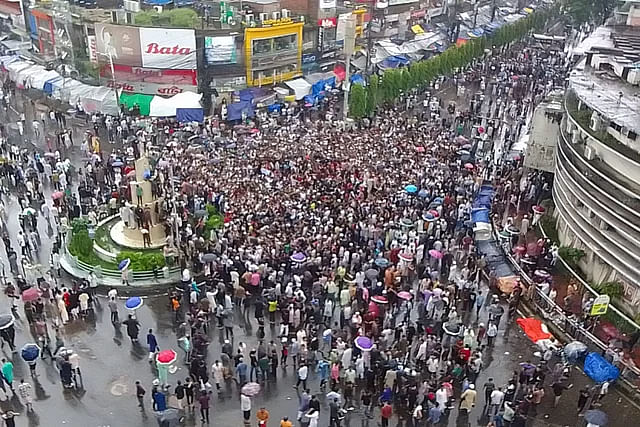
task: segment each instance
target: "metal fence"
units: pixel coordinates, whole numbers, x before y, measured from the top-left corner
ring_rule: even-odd
[[[505,257],[512,266],[513,270],[520,278],[522,282],[528,286],[528,292],[523,294],[524,298],[540,316],[560,329],[574,340],[580,341],[587,345],[591,351],[601,352],[608,348],[607,344],[588,330],[582,326],[578,319],[570,317],[566,313],[560,306],[541,291],[529,276],[525,273],[517,262],[505,248],[499,245]],[[621,360],[621,375],[619,380],[625,384],[628,389],[640,395],[640,369],[633,365]],[[558,259],[579,282],[584,282],[565,262],[560,256]],[[618,311],[612,305],[608,308]],[[591,289],[587,284],[590,291]]]

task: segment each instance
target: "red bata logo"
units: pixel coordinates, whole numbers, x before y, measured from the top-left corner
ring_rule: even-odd
[[[170,47],[161,47],[156,43],[151,43],[147,45],[146,53],[149,54],[180,55],[188,55],[192,53],[192,50],[189,48],[182,48],[178,46]]]
[[[183,90],[175,86],[172,87],[160,88],[156,91],[160,94],[165,95],[173,95],[184,92],[183,91]]]

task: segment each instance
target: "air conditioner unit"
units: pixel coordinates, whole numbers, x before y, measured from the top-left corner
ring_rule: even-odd
[[[590,161],[594,160],[596,156],[595,149],[594,151],[592,147],[587,146],[586,148],[585,146],[584,154],[585,158]]]
[[[259,15],[261,23],[263,21],[267,21],[269,18],[269,14],[267,13],[260,13]]]
[[[299,18],[300,22],[304,23],[305,21],[305,17],[304,15],[300,15]]]
[[[279,20],[281,16],[281,15],[280,11],[275,11],[277,12],[272,12],[272,19],[275,20]]]
[[[255,18],[253,14],[247,14],[245,15],[244,16],[244,20],[245,24],[250,24],[254,22],[255,20]]]
[[[163,6],[161,6],[155,5],[157,6],[153,6],[153,7],[157,13],[162,13],[163,11]]]
[[[287,9],[283,9],[282,8],[281,13],[282,18],[289,18],[290,16],[290,11]]]

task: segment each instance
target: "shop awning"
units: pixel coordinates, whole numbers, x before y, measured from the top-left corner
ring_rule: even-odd
[[[296,100],[300,100],[302,99],[311,92],[311,84],[302,78],[299,78],[294,80],[286,81],[285,84],[294,91]]]
[[[139,108],[140,114],[144,116],[149,116],[150,112],[150,106],[152,99],[153,101],[154,96],[150,95],[140,94],[129,94],[123,92],[120,96],[120,103],[124,105],[128,109],[132,109],[136,104]]]
[[[52,95],[56,84],[64,79],[59,75],[56,77],[50,78],[49,80],[45,81],[45,82],[43,86],[43,91],[48,95]]]
[[[58,72],[53,70],[45,72],[33,76],[31,83],[31,87],[39,90],[43,90],[46,82],[52,79],[61,78]]]

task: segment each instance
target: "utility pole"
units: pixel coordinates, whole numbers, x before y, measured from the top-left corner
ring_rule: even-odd
[[[479,10],[477,1],[474,6],[473,26],[473,29],[477,28],[476,27],[477,22],[478,8]]]
[[[356,20],[353,14],[347,19],[346,23],[344,45],[345,63],[345,80],[343,85],[344,93],[343,119],[348,118],[349,104],[349,100],[348,102],[350,87],[350,63],[352,55],[355,49],[355,38]]]

